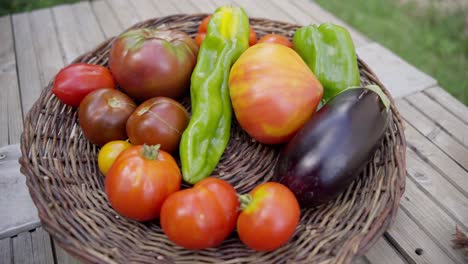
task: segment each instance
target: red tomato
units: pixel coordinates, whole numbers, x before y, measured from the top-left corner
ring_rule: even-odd
[[[256,43],[276,43],[284,45],[290,48],[293,48],[293,43],[283,36],[275,34],[268,34],[259,39],[260,40]]]
[[[189,121],[189,115],[185,108],[178,102],[169,98],[163,97],[156,97],[146,101],[136,108],[135,110],[127,120],[126,127],[127,134],[131,143],[137,145],[145,144],[152,145],[161,144],[161,149],[170,153],[178,149],[180,139],[183,132],[187,126]]]
[[[234,230],[238,213],[239,203],[235,189],[228,182],[215,178],[207,178],[195,184],[192,189],[186,189],[175,193],[169,196],[164,203],[161,210],[161,225],[163,230],[169,239],[178,245],[190,249],[201,249],[218,246]]]
[[[98,65],[82,63],[76,63],[68,66],[59,71],[55,78],[51,91],[64,103],[74,107],[78,107],[83,98],[88,94],[93,91],[100,88],[115,88],[115,82],[109,70],[105,67]]]
[[[206,33],[208,24],[211,19],[212,15],[208,15],[210,16],[205,17],[202,21],[198,29],[198,33]]]
[[[190,82],[190,77],[195,66],[198,52],[198,47],[194,40],[184,32],[175,30],[162,30],[143,28],[129,31],[119,36],[112,45],[109,56],[109,67],[117,82],[128,95],[139,101],[143,101],[158,96],[163,96],[173,98],[179,98],[189,92]]]
[[[252,46],[256,44],[257,42],[257,36],[255,30],[251,27],[250,26],[249,33],[249,46]]]
[[[231,70],[229,80],[229,87],[232,104],[237,119],[243,129],[252,137],[262,143],[269,144],[275,144],[287,142],[313,115],[322,97],[323,87],[299,55],[293,50],[282,45],[270,43],[261,43],[247,49],[234,64]]]
[[[247,195],[241,196],[242,210],[237,221],[237,231],[242,242],[251,248],[260,251],[269,251],[277,249],[288,241],[292,236],[299,222],[300,212],[300,207],[293,193],[286,187],[280,183],[272,182],[267,182],[256,187]]]
[[[200,34],[199,32],[195,38],[195,40],[198,46],[200,47],[202,43],[206,36],[206,32],[201,32]]]
[[[181,174],[176,162],[171,155],[159,149],[159,146],[138,145],[127,148],[119,155],[107,173],[105,180],[105,191],[109,201],[113,208],[120,214],[128,218],[140,221],[147,221],[159,217],[161,207],[165,199],[171,194],[179,190],[181,183]]]

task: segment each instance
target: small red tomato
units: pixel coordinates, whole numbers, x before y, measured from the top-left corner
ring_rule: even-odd
[[[178,149],[181,136],[188,124],[189,120],[189,115],[185,108],[176,101],[165,97],[156,97],[146,101],[136,108],[127,121],[126,127],[128,136],[131,143],[137,145],[147,144],[152,145],[160,144],[162,150],[166,151],[171,153]]]
[[[293,43],[283,36],[275,34],[268,34],[259,39],[260,40],[256,43],[274,43],[281,44],[290,48],[293,48]]]
[[[60,70],[58,74],[55,77],[52,89],[50,90],[64,103],[74,107],[78,107],[83,98],[88,94],[93,91],[100,88],[115,88],[115,82],[109,70],[105,67],[98,65],[82,63],[75,63],[77,64],[72,64]]]
[[[127,138],[126,127],[127,120],[136,107],[133,101],[125,94],[115,89],[98,89],[87,95],[82,101],[78,110],[78,116],[79,124],[85,137],[92,143],[101,146],[111,141],[118,140],[124,140]]]
[[[188,249],[202,249],[216,246],[223,242],[235,228],[238,211],[239,203],[235,189],[227,182],[220,179],[209,177],[195,184],[193,188],[183,190],[175,193],[169,196],[164,203],[161,210],[161,225],[164,232],[171,241],[178,245]]]
[[[200,34],[199,32],[195,38],[195,40],[198,46],[200,47],[202,43],[206,36],[206,32],[201,32]]]
[[[212,15],[208,15],[210,16],[205,17],[202,21],[198,29],[198,33],[205,33],[207,32],[207,28],[208,24],[211,19]]]
[[[255,31],[250,25],[249,34],[249,46],[253,46],[254,45],[257,43],[257,36]]]
[[[139,221],[147,221],[159,217],[161,207],[166,198],[171,194],[179,190],[181,182],[181,174],[176,162],[171,155],[159,149],[159,146],[138,145],[127,148],[119,155],[107,173],[105,180],[105,191],[109,201],[113,208],[120,214],[125,217]]]
[[[293,193],[286,187],[280,183],[272,182],[268,182],[255,187],[249,194],[240,196],[241,204],[241,212],[237,221],[237,231],[242,242],[251,248],[260,251],[269,251],[274,250],[285,244],[292,236],[299,222],[300,212],[299,204]]]

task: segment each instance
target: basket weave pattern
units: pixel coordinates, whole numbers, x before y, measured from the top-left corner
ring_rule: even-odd
[[[291,241],[276,251],[266,253],[256,252],[243,245],[234,232],[220,247],[199,251],[189,251],[175,245],[166,238],[157,220],[149,223],[141,223],[120,217],[110,206],[104,192],[104,178],[97,168],[97,154],[99,149],[85,139],[77,122],[77,111],[61,103],[50,91],[50,82],[27,115],[21,140],[21,170],[26,175],[28,187],[44,227],[61,247],[85,261],[97,263],[122,263],[135,262],[158,263],[291,263],[349,263],[354,255],[362,255],[389,226],[396,213],[405,184],[405,151],[406,147],[401,118],[392,101],[392,120],[386,134],[374,156],[356,181],[334,201],[316,208],[301,211],[301,220]],[[246,193],[259,183],[270,180],[280,147],[263,145],[251,139],[234,120],[229,144],[214,174],[232,183],[239,193]],[[207,14],[177,15],[147,20],[131,28],[154,27],[182,30],[194,37],[200,22]],[[281,22],[255,18],[250,20],[259,37],[272,32],[291,38],[294,32],[299,26]],[[94,50],[79,57],[74,62],[85,62],[107,66],[109,51],[114,39],[112,37]],[[365,63],[359,60],[362,84],[378,84],[391,97],[383,86]],[[186,107],[190,107],[189,97],[181,101]]]

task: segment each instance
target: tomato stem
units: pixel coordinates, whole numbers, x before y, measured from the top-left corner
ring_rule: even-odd
[[[156,160],[158,157],[160,146],[160,144],[154,145],[148,145],[144,144],[143,147],[143,151],[142,153],[143,157],[149,160]]]
[[[121,101],[115,97],[112,97],[107,100],[109,101],[107,101],[109,106],[113,108],[117,108],[121,107]]]
[[[248,207],[251,204],[252,200],[252,196],[250,194],[246,194],[240,195],[238,193],[238,197],[240,205],[240,211],[242,211]]]

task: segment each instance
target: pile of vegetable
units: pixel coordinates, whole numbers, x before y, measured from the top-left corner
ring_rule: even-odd
[[[224,5],[202,21],[194,39],[180,31],[145,28],[128,31],[116,38],[109,53],[109,67],[80,63],[67,66],[56,75],[52,91],[63,103],[78,108],[79,125],[85,138],[100,148],[97,161],[100,170],[105,177],[105,192],[113,209],[126,218],[144,222],[159,219],[163,231],[172,242],[188,249],[201,249],[217,246],[236,230],[241,241],[251,248],[260,251],[270,251],[282,247],[293,235],[300,220],[300,208],[308,208],[331,201],[347,188],[373,154],[384,134],[389,120],[389,101],[380,88],[374,85],[361,87],[354,45],[346,29],[330,23],[302,27],[295,32],[292,42],[283,36],[270,34],[258,39],[243,8]],[[249,193],[237,193],[231,184],[212,175],[222,156],[230,139],[233,117],[252,139],[264,144],[277,144],[283,146],[271,181],[260,184]],[[191,113],[179,102],[188,95],[191,100]],[[181,190],[182,181],[194,186]]]

